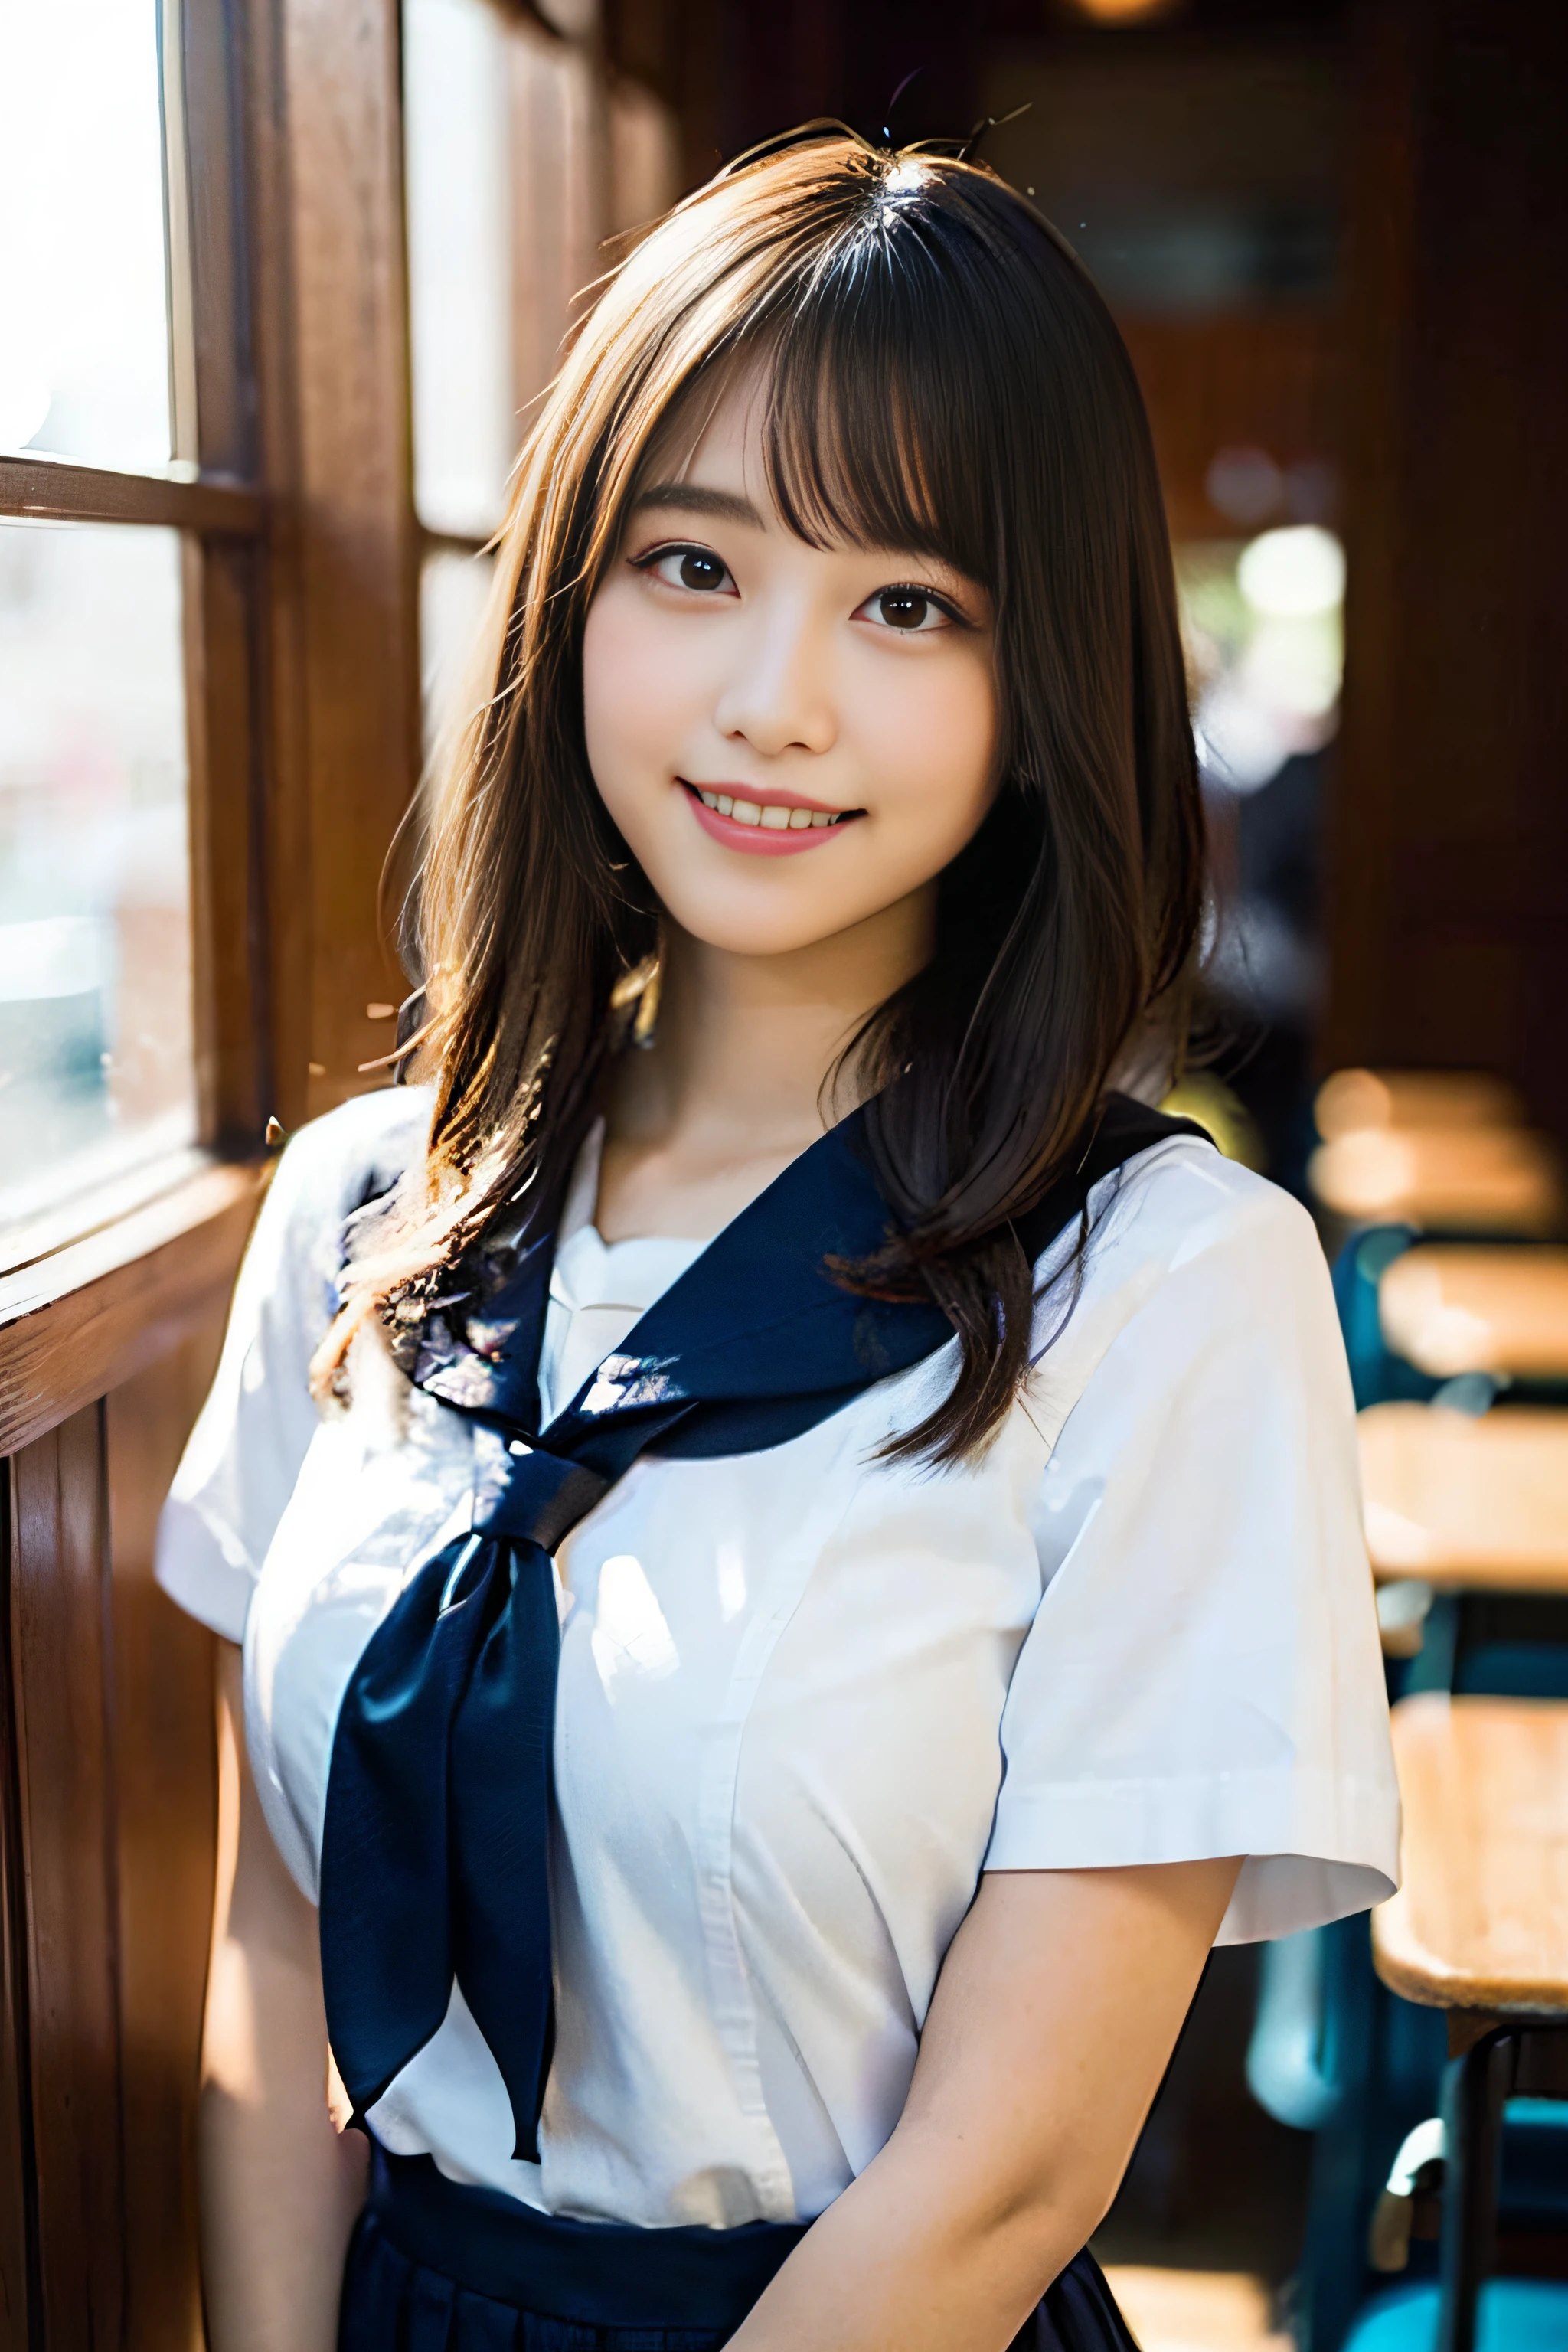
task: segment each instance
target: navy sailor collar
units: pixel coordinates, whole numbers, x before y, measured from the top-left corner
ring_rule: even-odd
[[[890,1220],[874,1175],[860,1108],[816,1139],[708,1244],[542,1433],[537,1377],[556,1240],[553,1229],[530,1242],[507,1278],[457,1332],[450,1322],[428,1329],[412,1373],[420,1388],[503,1431],[578,1452],[595,1423],[652,1415],[669,1424],[658,1450],[684,1454],[751,1450],[752,1407],[763,1407],[776,1444],[879,1379],[911,1367],[948,1341],[952,1328],[935,1301],[868,1298],[846,1288],[832,1266],[866,1260],[888,1239]],[[1032,1264],[1084,1213],[1093,1186],[1135,1154],[1180,1133],[1210,1140],[1200,1127],[1111,1094],[1086,1150],[1015,1228]]]

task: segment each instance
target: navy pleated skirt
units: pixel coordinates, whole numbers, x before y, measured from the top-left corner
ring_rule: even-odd
[[[349,2252],[342,2294],[339,2352],[720,2352],[804,2233],[804,2227],[759,2223],[722,2231],[693,2228],[648,2230],[574,2221],[539,2214],[499,2192],[452,2183],[426,2158],[392,2158],[374,2143],[370,2194]],[[1016,2341],[1010,2352],[1138,2352],[1097,2264],[1086,2249],[1068,2265]]]

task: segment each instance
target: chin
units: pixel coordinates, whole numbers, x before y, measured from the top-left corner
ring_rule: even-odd
[[[658,895],[672,918],[690,938],[721,953],[755,957],[782,955],[811,947],[847,928],[859,918],[853,912],[840,919],[819,908],[760,910],[729,903],[721,908],[683,902],[681,894]]]

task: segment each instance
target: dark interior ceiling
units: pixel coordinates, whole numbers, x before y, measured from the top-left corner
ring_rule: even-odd
[[[1222,47],[1337,49],[1350,14],[1345,0],[1172,0],[1152,18],[1129,24],[1098,25],[1069,0],[606,0],[611,55],[621,68],[648,83],[678,109],[685,131],[689,175],[695,183],[725,159],[793,124],[821,115],[839,117],[870,137],[881,137],[895,90],[912,74],[895,109],[891,128],[899,142],[935,137],[963,138],[986,109],[994,56],[1140,77],[1184,55],[1201,58]]]

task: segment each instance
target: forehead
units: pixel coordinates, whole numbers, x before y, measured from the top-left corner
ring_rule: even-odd
[[[773,370],[764,354],[749,352],[700,378],[671,406],[650,438],[637,472],[635,496],[655,482],[710,482],[721,478],[726,488],[741,488],[762,509],[777,516],[766,457],[765,436]]]

